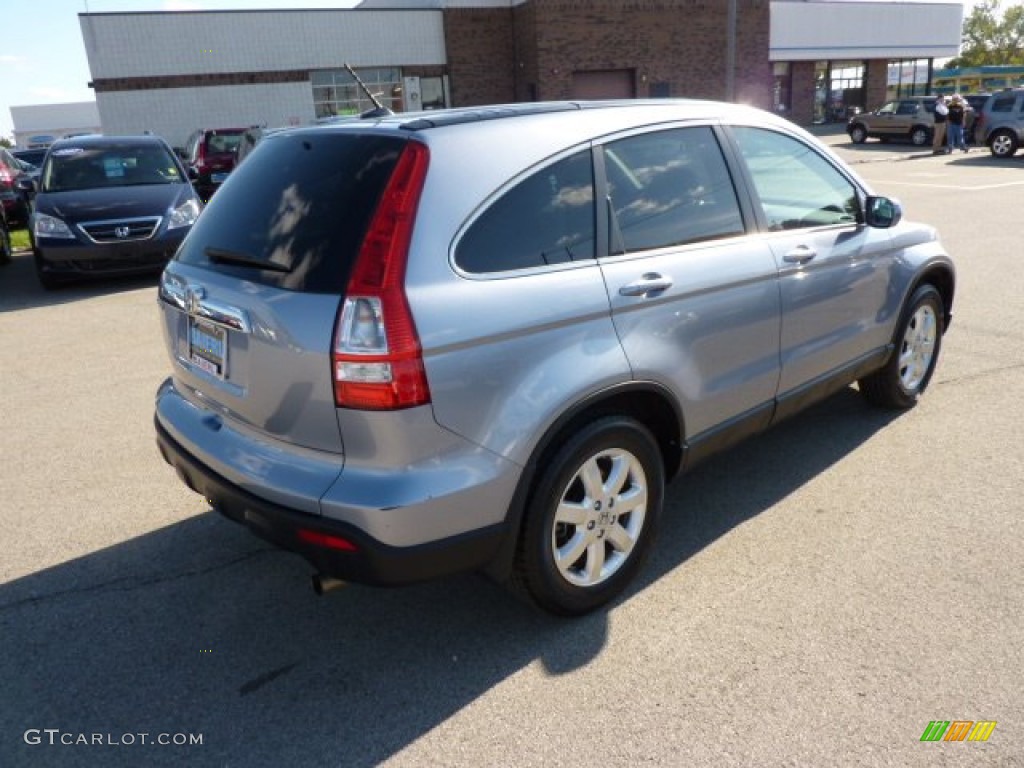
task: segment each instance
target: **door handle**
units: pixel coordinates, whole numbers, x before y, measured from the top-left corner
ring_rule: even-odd
[[[673,280],[658,273],[645,273],[640,280],[633,282],[619,288],[618,293],[622,296],[631,297],[640,296],[645,297],[662,292],[669,288],[673,285]]]
[[[816,251],[805,245],[800,245],[785,254],[783,260],[788,263],[804,264],[816,257]]]

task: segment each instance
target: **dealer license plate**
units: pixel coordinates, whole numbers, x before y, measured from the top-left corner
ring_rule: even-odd
[[[227,331],[223,328],[197,318],[189,317],[189,359],[193,365],[214,376],[221,379],[225,378],[228,348],[228,338]]]

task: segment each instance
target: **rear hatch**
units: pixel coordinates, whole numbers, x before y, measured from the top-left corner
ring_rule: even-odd
[[[240,129],[212,130],[205,135],[203,154],[204,169],[209,172],[212,183],[223,183],[236,164],[237,152],[244,131]]]
[[[261,142],[207,206],[161,280],[160,293],[165,335],[173,358],[175,387],[198,406],[232,419],[236,424],[277,440],[312,449],[341,453],[343,445],[337,421],[332,366],[332,336],[345,289],[374,211],[405,143],[403,138],[315,128],[278,133]]]

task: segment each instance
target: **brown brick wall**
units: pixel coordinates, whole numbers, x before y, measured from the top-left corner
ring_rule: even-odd
[[[865,109],[870,110],[876,109],[885,103],[887,90],[887,78],[888,64],[887,60],[870,60],[867,65],[865,88]]]
[[[468,106],[515,101],[515,80],[513,14],[512,8],[474,9],[470,8],[449,8],[444,11],[444,29],[452,106]]]
[[[813,121],[814,113],[815,83],[815,61],[798,61],[791,64],[792,85],[791,104],[791,110],[788,116],[793,122],[802,125],[808,125]]]
[[[726,95],[726,31],[728,0],[532,0],[513,9],[446,9],[445,28],[453,104],[468,105],[511,100],[550,100],[571,98],[573,71],[629,70],[635,73],[635,95],[649,97],[652,83],[664,84],[670,96],[723,99]],[[769,61],[769,0],[738,0],[735,88],[736,99],[764,107],[771,105],[772,76]]]

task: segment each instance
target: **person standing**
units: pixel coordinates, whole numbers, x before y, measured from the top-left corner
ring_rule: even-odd
[[[947,136],[948,144],[947,153],[951,153],[954,148],[960,148],[965,154],[968,150],[964,138],[964,134],[963,130],[964,126],[965,112],[962,99],[959,94],[954,94],[951,99],[948,109],[947,120]]]
[[[946,126],[948,111],[944,95],[938,94],[935,99],[934,118],[933,145],[933,154],[941,154],[945,152],[944,146],[946,137]]]

